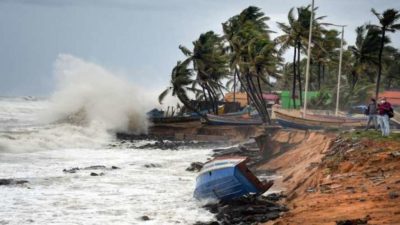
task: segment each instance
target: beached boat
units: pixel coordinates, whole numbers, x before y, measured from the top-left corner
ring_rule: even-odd
[[[257,118],[243,118],[240,116],[220,116],[209,114],[207,114],[207,116],[208,120],[202,120],[202,124],[203,123],[211,125],[260,125],[263,123],[261,119]]]
[[[360,118],[340,117],[325,115],[308,114],[304,117],[298,112],[286,112],[282,110],[275,110],[274,112],[276,119],[280,125],[286,128],[305,129],[323,129],[330,128],[343,129],[347,129],[361,127],[365,127],[367,122],[366,118]]]
[[[196,183],[196,187],[194,193],[194,197],[197,199],[207,199],[228,200],[233,199],[250,194],[259,195],[265,192],[273,185],[273,181],[261,182],[246,166],[247,157],[221,157],[210,161],[205,164],[197,178]]]

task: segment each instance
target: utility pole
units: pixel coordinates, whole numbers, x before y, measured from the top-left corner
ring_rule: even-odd
[[[307,56],[306,75],[305,85],[304,102],[303,115],[304,119],[306,117],[307,103],[307,96],[309,81],[309,75],[310,71],[309,71],[311,55],[311,46],[312,34],[312,30],[314,15],[314,0],[312,0],[311,11],[310,21],[309,34],[308,47]]]

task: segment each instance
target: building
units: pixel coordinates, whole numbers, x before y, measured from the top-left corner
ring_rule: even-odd
[[[379,98],[385,97],[389,103],[390,103],[394,106],[400,106],[400,91],[390,90],[392,91],[386,91],[382,92],[379,94]]]

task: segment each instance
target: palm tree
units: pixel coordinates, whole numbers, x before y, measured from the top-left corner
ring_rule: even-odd
[[[258,7],[250,6],[242,11],[240,14],[230,18],[227,22],[223,23],[224,36],[229,45],[230,59],[230,67],[234,77],[236,77],[259,113],[263,121],[270,123],[270,119],[263,96],[262,86],[261,83],[268,83],[268,76],[273,74],[278,58],[275,49],[275,44],[270,40],[268,26],[265,22],[270,19],[263,14]]]
[[[338,48],[340,48],[340,39],[338,38],[339,32],[333,29],[331,30],[322,30],[320,36],[314,37],[314,42],[318,43],[312,50],[312,54],[313,61],[317,66],[317,87],[316,89],[320,91],[321,89],[322,82],[325,78],[325,67],[331,62],[336,60],[338,55],[337,52]]]
[[[294,106],[296,106],[295,102],[296,88],[296,78],[299,85],[299,89],[300,105],[302,105],[302,88],[300,60],[301,52],[302,50],[305,51],[305,47],[308,43],[311,9],[310,11],[311,6],[305,7],[297,7],[297,19],[294,14],[294,8],[291,8],[288,14],[288,25],[278,22],[278,26],[284,33],[284,34],[276,38],[276,42],[280,44],[280,53],[285,52],[291,45],[294,49],[293,62],[293,76],[292,95]],[[319,36],[322,31],[319,21],[326,17],[324,16],[314,18],[313,25],[313,37]],[[313,44],[318,44],[314,38]],[[315,7],[314,11],[318,10]]]
[[[392,9],[388,9],[381,14],[375,11],[377,10],[371,8],[371,12],[378,18],[380,25],[370,25],[370,27],[376,27],[380,29],[381,31],[381,40],[378,58],[378,74],[376,84],[376,91],[375,95],[377,99],[378,97],[382,70],[382,55],[384,47],[385,42],[385,38],[386,32],[395,32],[395,31],[400,29],[400,23],[396,23],[400,21],[400,14],[398,10]]]
[[[354,46],[349,46],[349,50],[352,54],[354,60],[353,67],[351,71],[352,77],[350,88],[353,89],[359,79],[360,74],[368,74],[368,70],[370,70],[370,65],[379,65],[377,54],[378,56],[381,40],[380,31],[375,27],[370,27],[368,30],[366,26],[360,26],[356,28],[356,41]]]
[[[190,87],[194,81],[191,79],[192,75],[192,70],[188,68],[189,63],[190,65],[190,60],[186,60],[182,62],[178,61],[176,66],[172,69],[171,75],[170,86],[160,94],[158,99],[161,105],[165,97],[170,93],[178,98],[183,104],[186,108],[198,114],[203,117],[204,117],[197,108],[193,106],[188,96],[188,92],[193,90]]]
[[[206,102],[210,102],[215,113],[218,114],[218,103],[219,99],[223,94],[222,89],[225,88],[222,84],[222,79],[226,77],[229,73],[228,66],[228,59],[223,47],[222,38],[212,31],[201,34],[197,40],[193,42],[194,47],[192,51],[183,46],[179,46],[184,55],[188,57],[188,60],[193,63],[193,71],[197,75],[192,85],[195,90],[197,85],[200,86],[202,92],[202,96]]]
[[[389,63],[389,65],[387,67],[387,75],[385,81],[386,79],[386,88],[389,89],[393,87],[399,86],[400,66],[400,53],[398,49],[392,49],[390,53],[391,53],[387,60]]]

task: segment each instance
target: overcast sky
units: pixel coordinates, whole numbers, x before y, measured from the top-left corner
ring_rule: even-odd
[[[276,21],[285,22],[290,8],[309,4],[309,0],[265,0],[261,1],[217,0],[0,0],[0,95],[33,95],[42,96],[49,95],[54,89],[53,66],[58,55],[62,53],[69,54],[99,64],[106,68],[124,75],[133,83],[154,90],[161,89],[167,86],[171,69],[177,61],[183,57],[178,48],[181,43],[191,48],[191,42],[204,32],[211,30],[221,33],[221,23],[250,5],[259,6],[271,19],[268,23],[273,30],[279,32],[276,26]],[[345,32],[345,39],[350,44],[354,43],[355,35],[354,28],[367,22],[378,23],[369,10],[373,8],[380,12],[388,8],[400,9],[400,0],[316,0],[319,15],[327,15],[326,22],[349,25]],[[391,35],[394,46],[400,48],[400,34]]]

